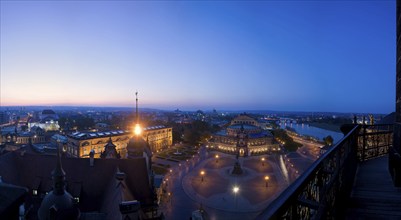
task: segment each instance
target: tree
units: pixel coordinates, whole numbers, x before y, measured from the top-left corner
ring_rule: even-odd
[[[332,136],[328,135],[327,137],[323,138],[323,140],[327,146],[331,146],[332,145],[334,140],[333,140]]]

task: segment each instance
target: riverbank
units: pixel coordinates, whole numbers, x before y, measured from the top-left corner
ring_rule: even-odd
[[[342,125],[330,124],[326,123],[322,123],[312,122],[313,123],[309,123],[309,127],[310,126],[323,129],[332,131],[342,133],[340,128],[341,126]]]

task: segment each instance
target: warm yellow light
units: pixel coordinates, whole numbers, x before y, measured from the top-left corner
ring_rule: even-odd
[[[269,176],[265,176],[264,178],[266,181],[269,180]]]
[[[142,131],[142,130],[139,124],[136,124],[134,130],[135,135],[140,135]]]
[[[265,161],[265,158],[260,159],[263,161]]]
[[[206,172],[202,171],[199,173],[203,176],[205,173]]]

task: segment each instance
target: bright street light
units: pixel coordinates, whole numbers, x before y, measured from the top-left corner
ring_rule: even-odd
[[[268,184],[269,176],[266,175],[264,178],[265,179],[265,183],[266,183],[265,187],[268,187]]]
[[[239,188],[238,186],[234,186],[233,188],[233,192],[236,194],[237,192],[238,194]]]
[[[262,164],[263,167],[264,165],[265,158],[261,158]]]
[[[205,171],[202,170],[200,173],[201,175],[201,182],[205,181],[204,180]]]
[[[235,199],[236,209],[237,207],[237,194],[239,191],[239,187],[238,186],[234,186],[233,188],[234,196],[235,194]]]

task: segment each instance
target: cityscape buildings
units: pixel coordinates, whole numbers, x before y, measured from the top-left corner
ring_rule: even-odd
[[[305,2],[301,4],[260,2],[113,2],[1,2],[1,37],[0,162],[0,219],[200,219],[365,219],[401,219],[401,171],[400,54],[401,0],[373,2]],[[146,109],[140,120],[137,91],[135,113],[129,108],[96,108],[91,105],[124,105],[132,86],[146,90],[150,98],[147,105],[170,109],[191,108],[195,111]],[[394,24],[389,22],[396,3],[397,41],[390,43]],[[394,104],[391,76],[396,66],[395,113],[386,116]],[[217,111],[214,107],[235,109],[241,106],[251,111]],[[294,112],[259,110],[271,108],[299,110]],[[396,65],[392,64],[394,42],[397,47]]]
[[[221,151],[237,155],[242,157],[245,156],[264,154],[271,152],[280,150],[280,146],[275,142],[272,134],[268,131],[261,128],[256,120],[250,117],[244,113],[245,114],[241,114],[233,119],[230,124],[227,128],[214,134],[212,138],[209,142],[210,144],[209,148],[214,148]]]

